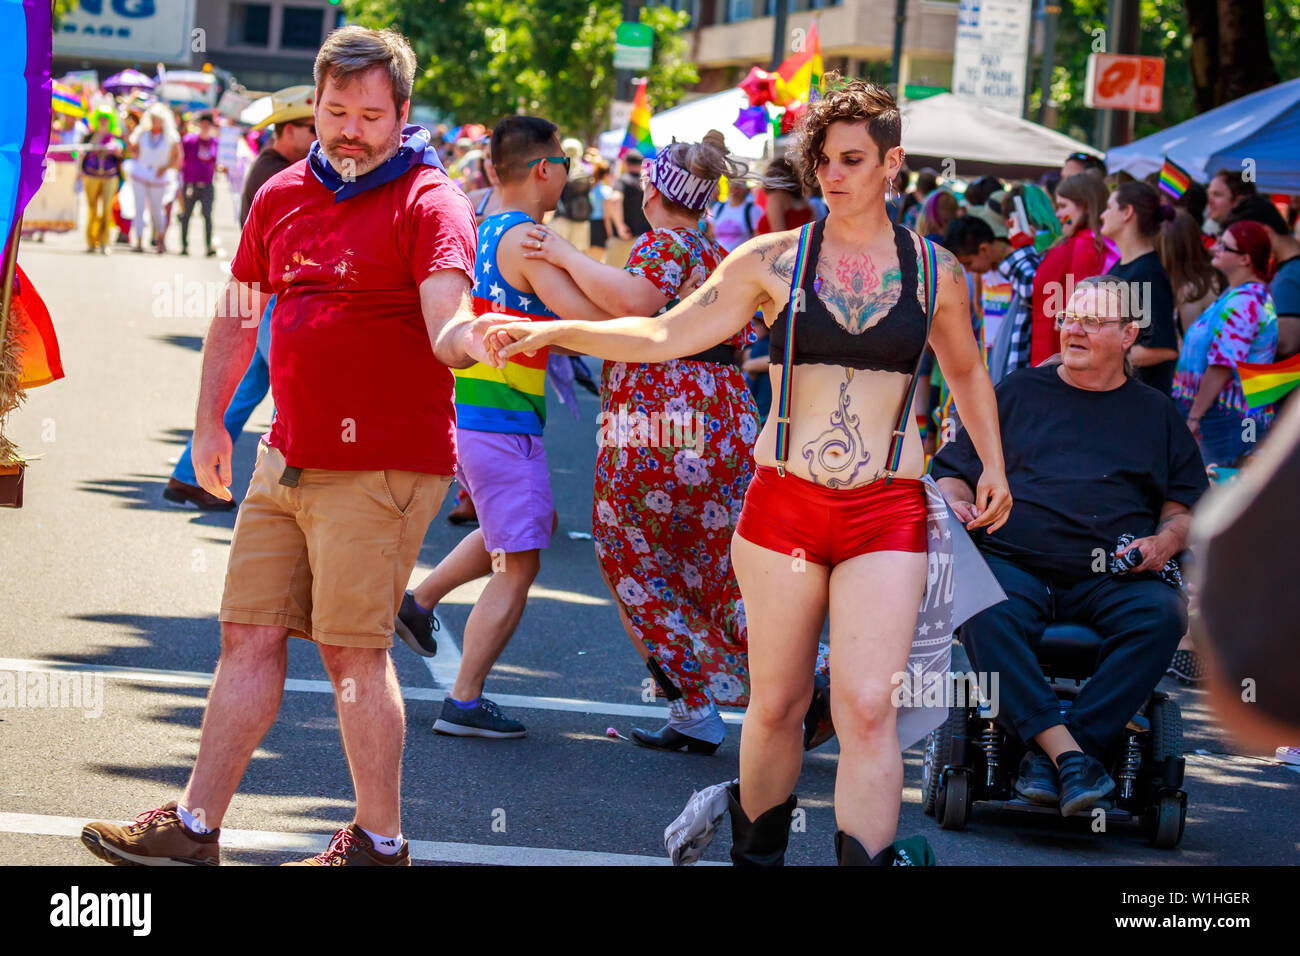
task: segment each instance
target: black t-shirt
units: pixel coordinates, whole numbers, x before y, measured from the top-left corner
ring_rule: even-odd
[[[274,175],[293,164],[293,163],[269,145],[260,151],[247,171],[241,198],[240,224],[242,228],[250,210],[254,197],[262,185]]]
[[[1096,548],[1110,555],[1124,532],[1138,538],[1152,534],[1167,500],[1192,507],[1209,485],[1197,445],[1172,400],[1132,378],[1115,390],[1099,392],[1075,388],[1059,378],[1058,365],[1019,369],[1000,381],[996,393],[1006,471],[1013,504],[1007,523],[991,535],[979,529],[971,536],[980,548],[1066,584],[1092,577]],[[967,432],[963,429],[934,458],[930,473],[936,478],[959,477],[975,488],[983,468]]]
[[[1177,327],[1172,286],[1157,253],[1153,251],[1136,258],[1127,264],[1115,264],[1109,273],[1129,282],[1134,290],[1132,302],[1141,307],[1145,320],[1135,344],[1148,348],[1178,349]],[[1171,392],[1176,360],[1170,360],[1156,365],[1135,368],[1134,373],[1139,380],[1168,396]]]
[[[634,238],[650,231],[651,227],[642,210],[643,194],[640,184],[640,174],[625,173],[617,179],[616,188],[622,193],[624,222]]]

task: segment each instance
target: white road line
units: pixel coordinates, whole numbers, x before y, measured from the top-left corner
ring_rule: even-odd
[[[44,672],[80,672],[101,673],[108,679],[172,686],[208,687],[213,675],[199,672],[142,668],[132,668],[110,665],[0,658],[0,671]],[[578,699],[492,693],[491,699],[502,706],[536,710],[632,717],[649,717],[667,720],[664,706],[629,704]],[[286,691],[333,694],[333,689],[329,681],[288,678],[285,682]],[[408,686],[401,689],[406,700],[426,700],[440,702],[447,696],[448,690]],[[722,719],[728,723],[739,725],[743,719],[743,711],[721,711]]]
[[[512,866],[551,865],[590,866],[671,865],[669,857],[517,846],[506,846],[410,840],[409,844],[412,861]],[[255,850],[298,853],[312,856],[326,849],[329,838],[325,835],[248,830],[222,829],[221,846],[225,849]],[[43,836],[79,837],[88,818],[47,815],[0,812],[0,832]],[[725,865],[720,863],[704,863],[700,865]]]

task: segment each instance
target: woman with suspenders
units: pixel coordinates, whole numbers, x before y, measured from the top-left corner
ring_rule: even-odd
[[[938,359],[984,466],[970,529],[1002,527],[1012,506],[1001,453],[994,391],[971,331],[966,283],[956,258],[888,220],[884,197],[902,162],[900,113],[891,94],[874,84],[852,81],[830,91],[806,108],[793,158],[806,185],[820,184],[830,211],[823,222],[752,239],[732,253],[694,294],[661,316],[496,327],[487,335],[487,347],[503,356],[552,344],[618,361],[653,362],[698,351],[736,332],[761,308],[772,330],[771,373],[779,405],[755,444],[756,468],[732,542],[732,560],[745,602],[751,693],[742,731],[739,784],[728,789],[733,833],[732,860],[738,864],[783,864],[801,765],[801,726],[812,691],[818,637],[827,614],[830,618],[832,715],[841,747],[835,796],[839,862],[891,866],[904,772],[891,693],[907,664],[927,575],[923,449],[910,411],[917,364],[928,340]]]

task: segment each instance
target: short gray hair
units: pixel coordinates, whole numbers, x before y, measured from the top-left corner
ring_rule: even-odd
[[[377,67],[385,69],[391,82],[395,108],[400,111],[401,105],[411,98],[416,64],[415,54],[406,38],[400,33],[390,30],[376,30],[350,25],[331,32],[318,52],[313,71],[318,100],[327,78],[333,78],[338,85],[345,85],[354,76]]]

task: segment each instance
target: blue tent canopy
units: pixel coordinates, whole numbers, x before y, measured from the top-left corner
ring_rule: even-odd
[[[1219,168],[1243,169],[1248,161],[1253,162],[1256,184],[1261,191],[1300,195],[1300,77],[1240,98],[1141,140],[1111,150],[1106,157],[1108,172],[1126,171],[1139,179],[1160,168],[1166,156],[1204,184]]]

